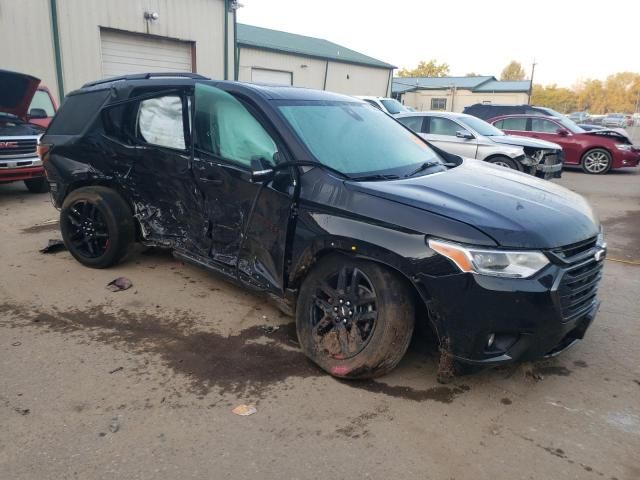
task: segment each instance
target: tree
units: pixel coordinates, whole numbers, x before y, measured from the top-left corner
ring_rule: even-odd
[[[446,77],[449,73],[449,65],[445,63],[439,63],[434,59],[427,61],[421,61],[416,68],[409,70],[405,68],[401,69],[398,74],[401,77]]]
[[[466,73],[465,76],[468,77],[473,77],[482,76],[476,73],[472,72],[470,73]]]
[[[612,112],[620,112],[629,113],[634,112],[640,103],[640,74],[631,72],[621,72],[610,76],[604,81],[593,79],[587,79],[570,89],[558,87],[557,85],[534,85],[532,93],[532,104],[549,107],[562,112],[579,111],[587,111],[594,114],[602,114]]]
[[[524,80],[525,76],[525,72],[521,64],[517,61],[513,60],[503,69],[499,80]]]
[[[532,91],[532,104],[535,105],[548,107],[561,112],[570,112],[576,110],[578,103],[578,95],[572,90],[552,84],[547,86],[534,85]]]

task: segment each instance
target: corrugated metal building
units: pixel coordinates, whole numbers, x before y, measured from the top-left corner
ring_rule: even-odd
[[[352,95],[367,95],[386,96],[390,95],[392,77],[394,66],[334,43],[321,39],[242,24],[237,24],[238,56],[237,77],[240,81],[297,86],[325,90]]]
[[[500,81],[492,76],[474,76],[470,77],[397,77],[393,79],[393,96],[402,101],[402,103],[419,111],[440,110],[462,112],[465,106],[480,103],[511,104],[526,104],[528,100],[528,94],[531,82],[527,80],[519,81]]]
[[[86,82],[110,76],[144,72],[178,71],[195,72],[211,77],[232,79],[234,75],[234,44],[235,0],[13,0],[0,0],[0,67],[37,76],[59,97],[59,93],[76,89]]]

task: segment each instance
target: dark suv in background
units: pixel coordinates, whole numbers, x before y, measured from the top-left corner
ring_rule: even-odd
[[[479,103],[468,106],[464,108],[463,113],[477,117],[484,120],[488,120],[500,116],[517,114],[536,115],[540,115],[556,117],[562,117],[562,114],[552,109],[545,107],[533,106],[525,104],[517,105],[489,104],[483,104]]]
[[[605,250],[599,222],[583,197],[554,184],[521,173],[440,152],[389,116],[356,99],[322,91],[217,81],[186,74],[147,74],[94,82],[69,95],[41,142],[41,150],[55,205],[60,209],[60,226],[65,243],[76,260],[90,267],[107,268],[123,258],[134,241],[171,249],[177,257],[219,273],[244,287],[268,295],[282,310],[295,315],[300,344],[305,354],[333,376],[363,378],[385,374],[397,364],[407,349],[416,321],[432,326],[440,342],[444,359],[485,366],[556,354],[583,337],[599,306],[596,296]]]

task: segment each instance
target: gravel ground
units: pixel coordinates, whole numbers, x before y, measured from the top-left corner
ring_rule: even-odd
[[[29,195],[20,184],[0,186],[0,417],[0,478],[13,479],[107,479],[315,478],[542,479],[578,479],[637,480],[640,476],[640,299],[640,267],[627,262],[640,262],[640,168],[596,177],[569,170],[559,182],[587,196],[604,222],[612,260],[608,260],[601,289],[602,309],[584,341],[555,360],[510,366],[460,378],[446,387],[435,382],[436,356],[432,345],[417,339],[396,372],[374,382],[340,382],[320,372],[298,350],[290,318],[281,315],[265,301],[162,252],[140,252],[115,269],[95,270],[82,267],[66,252],[44,255],[37,252],[49,238],[57,238],[56,213],[45,195]],[[119,275],[133,280],[133,288],[113,294],[104,286]],[[234,416],[230,410],[240,404],[254,404],[258,413],[247,417]]]

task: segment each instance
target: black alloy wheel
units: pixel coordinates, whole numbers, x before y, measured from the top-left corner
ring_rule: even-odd
[[[96,205],[86,200],[79,200],[74,203],[66,210],[66,214],[64,218],[69,234],[69,240],[79,254],[87,258],[97,258],[103,256],[107,250],[109,245],[109,232],[105,220]]]
[[[318,349],[335,359],[347,359],[353,357],[362,351],[369,341],[375,329],[378,315],[376,302],[377,298],[375,290],[371,281],[361,269],[344,266],[336,273],[332,273],[319,284],[313,297],[310,315],[313,331],[314,340],[318,345]]]

